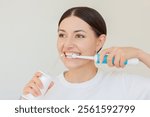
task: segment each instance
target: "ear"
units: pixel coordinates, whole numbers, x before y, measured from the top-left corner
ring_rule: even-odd
[[[96,51],[96,52],[100,50],[100,48],[102,48],[104,44],[106,39],[106,35],[104,34],[103,34],[99,36],[97,40]]]

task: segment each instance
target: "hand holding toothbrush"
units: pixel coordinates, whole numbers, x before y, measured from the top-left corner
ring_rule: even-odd
[[[100,61],[103,61],[105,55],[108,55],[107,60],[107,62],[108,66],[112,67],[114,66],[118,68],[122,68],[125,67],[125,64],[124,64],[126,60],[132,59],[135,58],[139,59],[139,49],[130,47],[113,47],[105,49],[100,52]]]

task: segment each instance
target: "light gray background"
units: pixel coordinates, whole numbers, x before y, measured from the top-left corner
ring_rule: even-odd
[[[33,75],[36,71],[41,70],[48,74],[55,75],[60,73],[65,69],[58,57],[56,46],[57,34],[57,24],[60,17],[65,10],[73,6],[87,6],[92,7],[99,11],[102,14],[106,21],[108,29],[108,34],[106,43],[104,47],[119,46],[132,46],[140,48],[147,52],[150,52],[150,1],[148,0],[0,0],[0,99],[18,99],[22,92],[24,85],[31,79]],[[150,70],[144,65],[141,62],[139,65],[133,66],[127,66],[124,70],[131,73],[142,75],[146,77],[150,77]],[[105,65],[101,65],[102,69],[112,70]]]

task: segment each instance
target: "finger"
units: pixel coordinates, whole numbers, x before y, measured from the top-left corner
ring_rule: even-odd
[[[110,48],[106,49],[105,49],[100,52],[100,62],[102,63],[104,59],[104,57],[107,53],[108,54],[112,52],[112,49]]]
[[[39,96],[39,94],[31,87],[30,86],[30,90],[29,90],[32,95],[35,96]]]
[[[33,92],[31,87],[25,87],[24,91],[23,92],[24,95],[26,95],[30,93],[35,96],[37,95],[36,92]]]
[[[114,66],[118,68],[120,67],[120,60],[121,58],[119,54],[118,53],[115,57],[114,55]]]
[[[100,56],[100,63],[102,63],[104,59],[105,53],[101,53]]]
[[[31,88],[33,87],[26,87],[24,90],[23,94],[26,95],[30,93],[34,96],[38,96],[38,94]]]
[[[121,56],[120,63],[120,67],[124,68],[125,66],[125,64],[124,64],[126,60],[127,59],[123,56]]]
[[[26,86],[25,88],[24,86],[23,93],[24,95],[28,95],[26,94],[30,93],[29,90],[30,87]]]
[[[37,77],[41,77],[42,73],[39,71],[35,73],[34,76]]]
[[[104,59],[104,56],[107,54],[105,52],[101,52],[100,55],[100,63],[102,63]]]
[[[34,89],[34,91],[37,95],[41,95],[41,92],[37,85],[34,83],[30,83],[28,87],[30,87],[33,91]]]
[[[109,54],[107,59],[107,63],[109,67],[113,67],[114,66],[113,61],[113,59],[115,55],[112,53],[110,54]]]
[[[32,79],[35,84],[41,89],[43,88],[43,85],[41,81],[38,77],[34,76],[33,79]]]

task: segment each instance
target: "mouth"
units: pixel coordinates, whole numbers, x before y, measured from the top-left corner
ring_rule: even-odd
[[[72,52],[65,52],[60,55],[63,56],[67,58],[73,58],[74,54],[76,56],[80,56],[81,54],[82,53]]]

